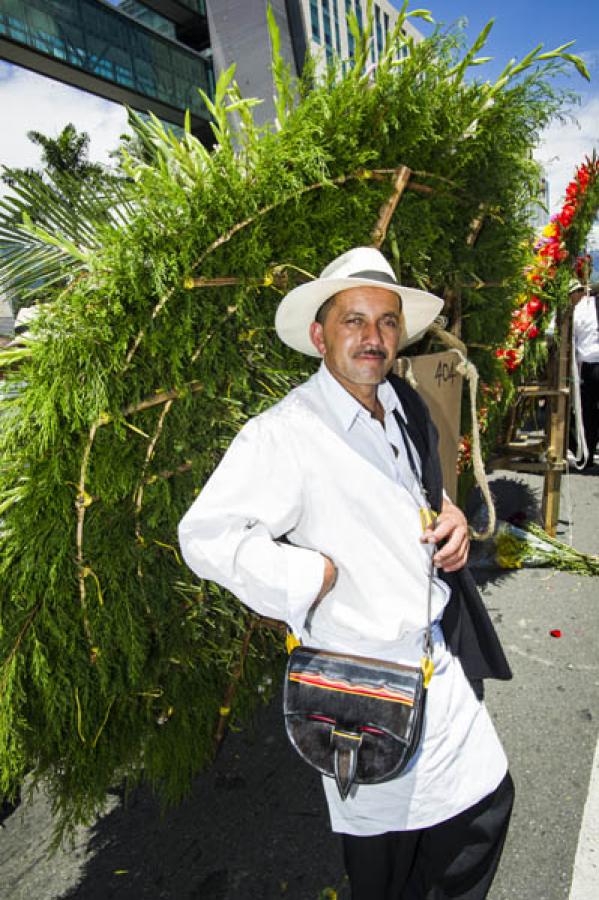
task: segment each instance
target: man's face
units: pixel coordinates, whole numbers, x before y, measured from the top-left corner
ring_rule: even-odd
[[[330,371],[351,392],[351,385],[377,385],[383,381],[395,358],[405,329],[400,297],[392,291],[382,288],[367,286],[360,286],[339,292],[335,297],[322,325],[316,322],[312,323],[310,333],[313,344],[323,356]]]

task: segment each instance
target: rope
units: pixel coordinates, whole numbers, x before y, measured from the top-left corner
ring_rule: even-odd
[[[409,357],[405,357],[401,359],[402,367],[402,376],[414,390],[417,388],[418,383],[414,373],[413,368],[411,361]]]
[[[574,411],[576,443],[575,459],[574,463],[577,470],[582,470],[585,466],[589,457],[589,451],[587,447],[582,418],[580,383],[580,373],[576,358],[575,337],[574,320],[572,321],[571,346],[571,393]]]
[[[470,527],[471,538],[478,541],[485,541],[494,534],[496,525],[496,513],[484,467],[481,450],[477,410],[478,371],[473,363],[468,360],[466,346],[455,336],[446,331],[434,323],[429,330],[447,346],[457,354],[460,359],[457,370],[468,382],[472,428],[472,461],[475,478],[483,496],[488,511],[488,523],[486,529],[479,532]]]

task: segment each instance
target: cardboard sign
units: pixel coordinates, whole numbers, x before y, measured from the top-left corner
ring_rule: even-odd
[[[460,426],[462,388],[462,377],[457,370],[459,359],[458,354],[450,350],[445,352],[400,359],[396,362],[395,372],[404,378],[410,368],[416,383],[416,389],[427,405],[433,420],[439,432],[439,448],[445,489],[450,498],[455,502],[457,498],[457,461]]]

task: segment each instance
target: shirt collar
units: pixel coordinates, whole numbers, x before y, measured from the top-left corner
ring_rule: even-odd
[[[323,360],[316,376],[328,407],[336,414],[345,431],[349,431],[360,414],[370,416],[369,412],[356,398],[352,396],[331,373]],[[386,415],[392,413],[396,408],[403,416],[403,411],[396,394],[391,384],[386,380],[377,387],[377,395]]]

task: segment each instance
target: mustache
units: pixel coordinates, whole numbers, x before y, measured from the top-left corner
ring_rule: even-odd
[[[387,354],[384,350],[379,347],[365,346],[353,354],[353,358],[359,358],[363,356],[374,356],[383,359],[387,359]]]

